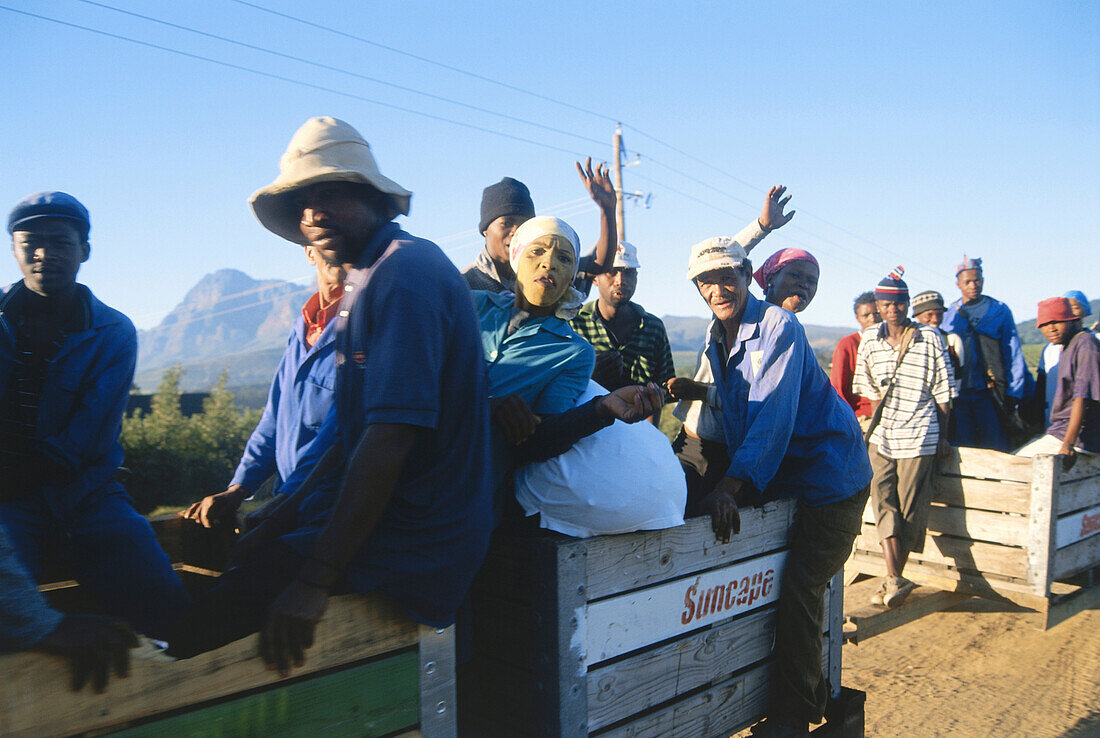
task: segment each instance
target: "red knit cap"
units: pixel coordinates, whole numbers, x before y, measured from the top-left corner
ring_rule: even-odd
[[[1042,300],[1038,304],[1037,328],[1041,328],[1045,324],[1053,322],[1067,322],[1077,319],[1073,312],[1068,299],[1063,297],[1053,297]]]

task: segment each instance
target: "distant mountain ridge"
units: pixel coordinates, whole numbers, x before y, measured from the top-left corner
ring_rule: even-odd
[[[291,326],[305,301],[315,290],[313,283],[302,285],[275,280],[257,280],[238,270],[224,269],[204,276],[157,327],[139,332],[139,350],[136,382],[143,391],[154,391],[166,367],[179,363],[185,369],[180,386],[186,391],[204,390],[212,386],[222,372],[227,370],[230,386],[268,385],[278,364]],[[700,347],[710,319],[694,316],[663,316],[672,350],[696,352]],[[839,339],[855,330],[854,325],[842,327],[803,324],[811,345],[819,355],[827,356]],[[1046,343],[1031,319],[1017,324],[1023,344]],[[1094,315],[1100,310],[1100,300],[1091,301]]]
[[[137,382],[145,391],[154,389],[164,368],[176,364],[183,364],[186,370],[183,383],[185,389],[203,389],[216,380],[219,368],[208,382],[209,372],[191,372],[191,366],[220,362],[231,356],[246,356],[254,352],[270,353],[276,348],[276,360],[286,342],[289,329],[305,301],[316,290],[312,284],[302,285],[276,280],[256,280],[239,270],[223,269],[203,277],[157,327],[139,332]],[[264,381],[270,379],[276,365],[262,359],[253,371],[245,360],[230,362],[236,365],[229,384],[249,384],[262,375]]]

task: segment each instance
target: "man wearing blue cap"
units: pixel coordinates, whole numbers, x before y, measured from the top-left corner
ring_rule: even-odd
[[[43,550],[59,553],[75,569],[77,580],[97,597],[105,611],[124,618],[145,635],[161,638],[189,600],[147,521],[137,513],[114,475],[124,456],[118,439],[136,362],[136,331],[127,317],[96,299],[87,287],[76,282],[77,270],[90,256],[88,211],[74,197],[62,192],[40,192],[19,201],[8,218],[14,254],[24,279],[4,289],[0,299],[0,481],[0,519],[27,570],[36,578],[41,575]]]
[[[1016,409],[1030,380],[1012,312],[1005,304],[983,294],[984,278],[981,258],[969,258],[965,256],[956,269],[957,283],[962,296],[946,311],[941,328],[959,336],[963,342],[965,361],[961,369],[961,390],[956,405],[956,442],[958,446],[985,448],[1007,452],[1011,446],[1006,426],[1017,418]]]

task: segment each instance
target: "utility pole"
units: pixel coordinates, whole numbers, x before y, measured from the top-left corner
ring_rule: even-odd
[[[618,123],[613,137],[614,159],[613,163],[614,181],[617,197],[616,221],[617,227],[617,237],[619,241],[626,240],[624,209],[624,193],[622,179],[622,153],[623,147],[621,123]],[[617,244],[612,244],[613,248],[617,248]]]

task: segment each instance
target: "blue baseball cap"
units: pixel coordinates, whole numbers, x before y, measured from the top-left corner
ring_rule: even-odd
[[[9,215],[8,224],[8,231],[10,235],[22,226],[32,221],[47,218],[62,218],[74,221],[77,224],[83,238],[87,239],[90,229],[90,217],[87,209],[74,197],[64,192],[56,191],[44,191],[29,195],[16,204]]]

